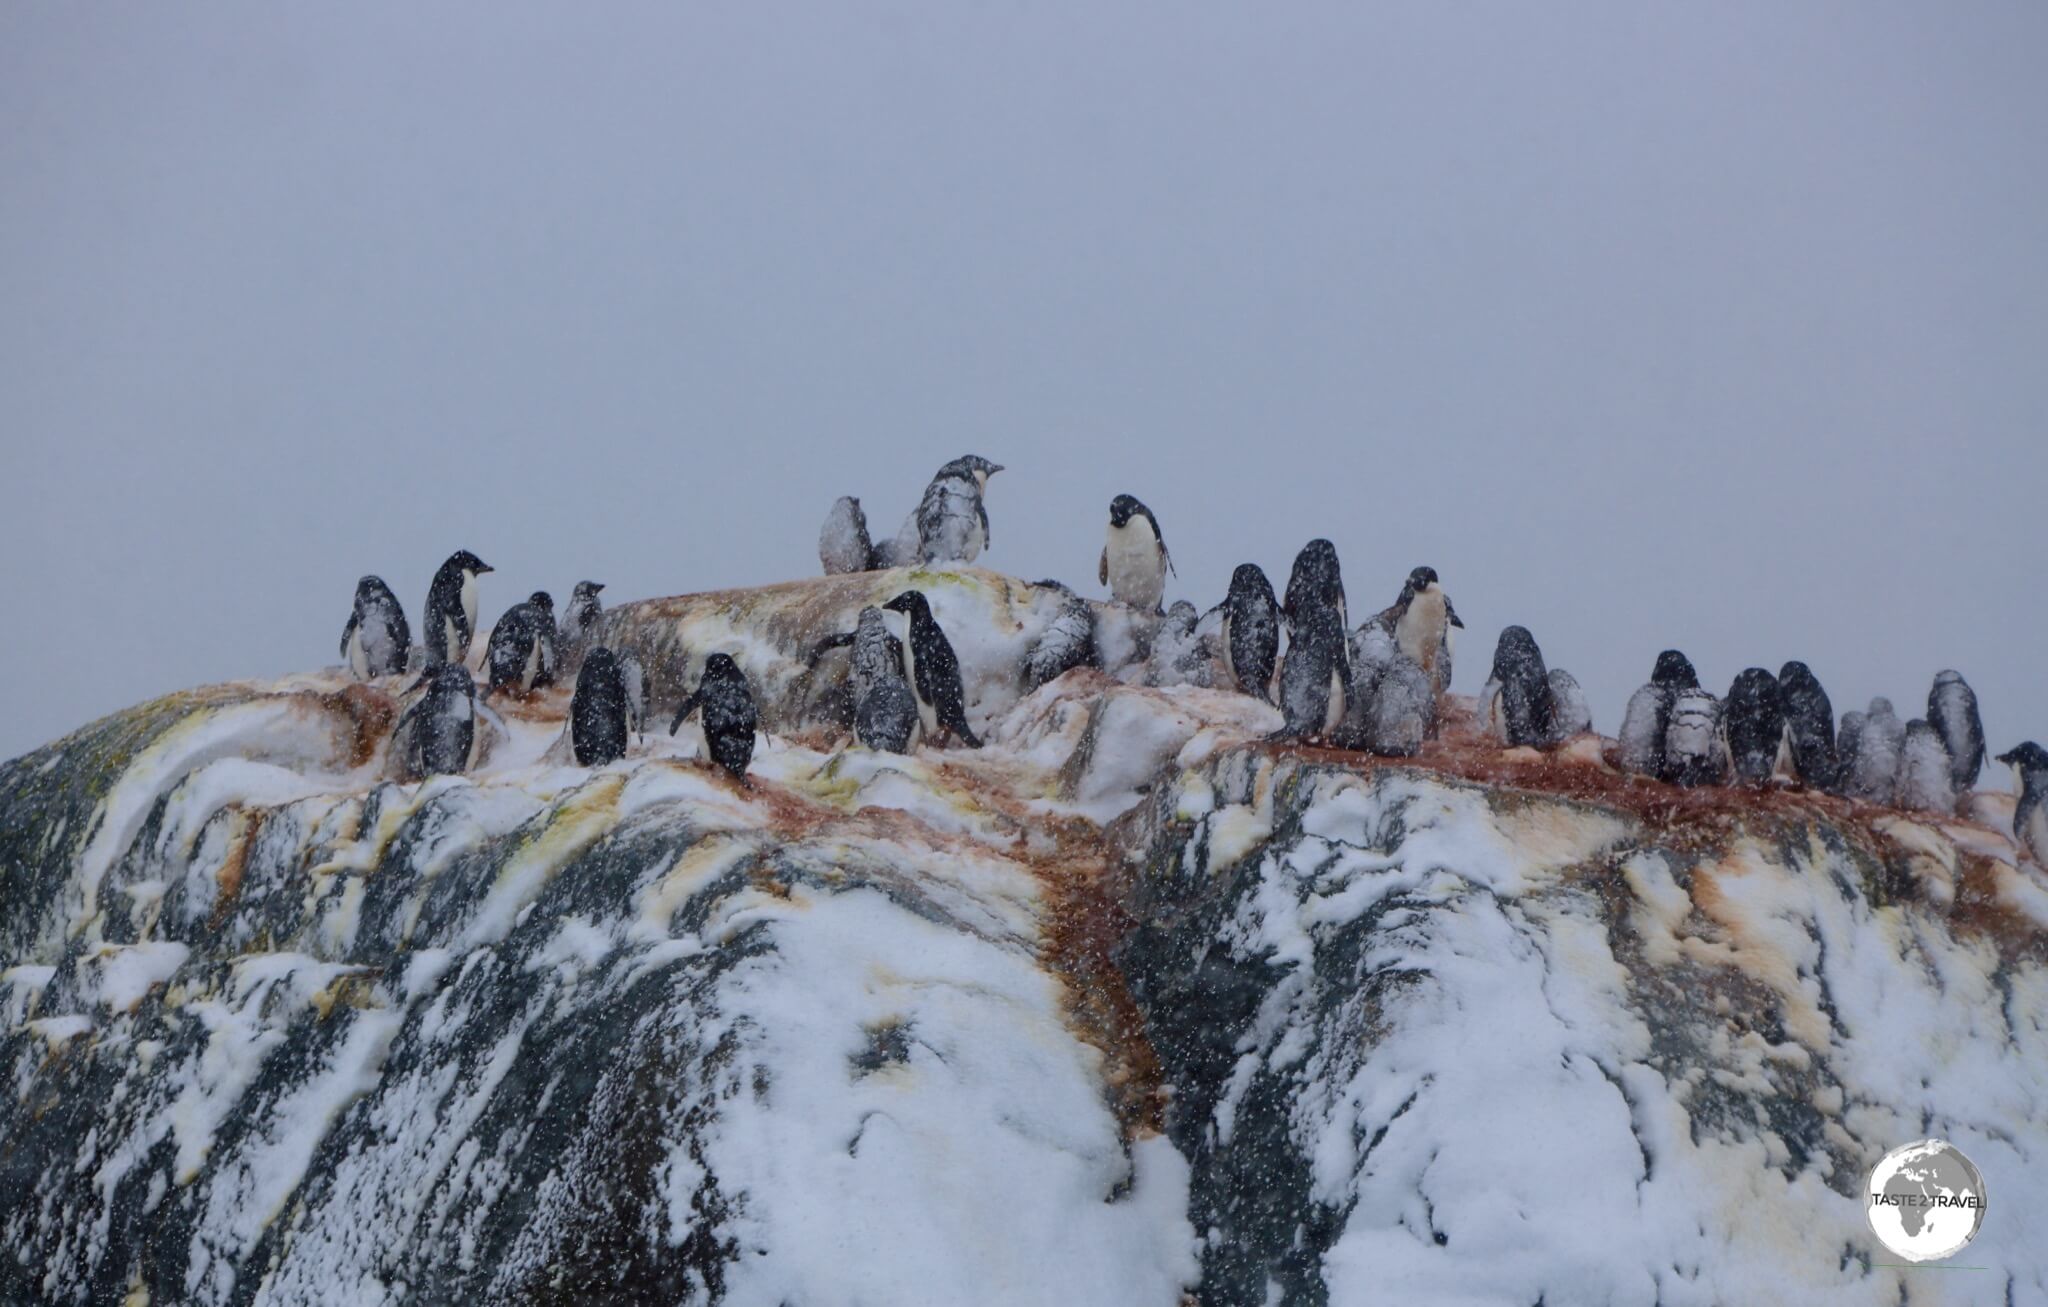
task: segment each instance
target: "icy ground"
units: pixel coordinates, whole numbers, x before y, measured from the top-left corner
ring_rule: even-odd
[[[1926,1304],[2048,1301],[2048,1247],[2031,1232],[2048,1190],[2048,892],[1997,831],[1998,799],[1979,800],[1986,823],[1923,820],[1820,797],[1674,791],[1613,776],[1587,746],[1548,760],[1499,753],[1460,730],[1409,766],[1260,743],[1279,715],[1145,649],[1148,633],[1112,608],[1097,613],[1109,671],[1078,670],[1027,696],[1018,669],[1061,597],[985,572],[862,575],[624,607],[608,629],[650,666],[659,723],[709,652],[733,652],[758,686],[767,730],[745,790],[703,766],[694,725],[595,771],[563,764],[564,693],[504,710],[505,732],[478,773],[403,786],[385,779],[390,687],[351,687],[334,673],[190,692],[104,720],[0,772],[0,1303],[959,1303]],[[805,671],[810,646],[907,582],[923,587],[958,648],[986,749],[894,757],[845,746],[832,727],[834,662]],[[1963,1272],[1901,1272],[1868,1232],[1857,1190],[1883,1151],[1929,1133],[1954,1140],[1985,1173],[1991,1208]]]

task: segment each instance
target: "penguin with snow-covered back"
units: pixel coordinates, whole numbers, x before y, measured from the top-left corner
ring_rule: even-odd
[[[930,740],[943,733],[955,737],[971,748],[981,748],[981,742],[968,723],[964,706],[964,690],[957,656],[943,629],[932,614],[924,593],[907,589],[882,607],[905,615],[909,624],[906,645],[907,679],[917,701],[924,734]]]
[[[1619,738],[1620,762],[1624,772],[1657,778],[1663,777],[1666,738],[1671,712],[1678,694],[1698,687],[1697,674],[1683,652],[1669,648],[1658,655],[1650,681],[1638,689],[1627,704]]]
[[[629,743],[630,700],[620,661],[612,651],[600,645],[586,653],[575,684],[570,707],[570,736],[575,758],[582,767],[600,766],[624,757]]]
[[[1806,664],[1797,660],[1785,662],[1778,675],[1780,701],[1791,758],[1791,770],[1802,785],[1832,793],[1838,786],[1839,766],[1832,704],[1821,683]]]
[[[1682,787],[1726,784],[1732,768],[1721,703],[1711,693],[1696,687],[1678,691],[1673,700],[1664,742],[1663,779]]]
[[[482,735],[476,724],[477,708],[474,683],[467,669],[455,662],[441,664],[426,675],[424,692],[402,713],[393,731],[393,753],[402,779],[413,782],[437,774],[453,774],[468,771],[476,762]]]
[[[915,513],[919,560],[928,565],[972,564],[991,541],[985,498],[988,480],[1004,468],[978,455],[967,455],[949,462],[936,473],[926,489]]]
[[[469,550],[459,550],[443,563],[433,578],[424,611],[421,636],[429,669],[445,663],[461,663],[466,659],[476,626],[478,598],[477,578],[494,570]]]
[[[1317,538],[1306,544],[1296,557],[1280,611],[1290,630],[1295,629],[1309,613],[1326,610],[1332,614],[1340,628],[1348,630],[1347,608],[1339,560],[1334,547],[1327,539]]]
[[[1927,720],[1940,737],[1952,761],[1952,789],[1959,794],[1969,791],[1979,778],[1986,751],[1982,723],[1975,694],[1958,671],[1951,669],[1937,674],[1929,695]]]
[[[1173,570],[1171,558],[1153,512],[1130,494],[1119,494],[1111,501],[1105,545],[1099,562],[1099,580],[1110,588],[1112,598],[1143,614],[1159,613],[1167,574]]]
[[[697,690],[684,700],[673,719],[669,733],[673,736],[691,712],[700,712],[706,745],[712,761],[743,783],[754,751],[758,714],[747,677],[730,655],[716,652],[708,657]]]
[[[486,658],[488,678],[486,694],[507,693],[521,699],[550,683],[555,654],[551,609],[540,602],[549,598],[544,592],[537,592],[532,598],[508,609],[494,626],[488,642]]]
[[[1034,588],[1053,591],[1057,597],[1057,607],[1052,618],[1027,652],[1023,667],[1023,683],[1026,693],[1034,691],[1076,667],[1100,666],[1100,656],[1096,643],[1095,614],[1090,604],[1063,583],[1049,579],[1038,582]]]
[[[1352,688],[1347,633],[1338,608],[1326,602],[1303,602],[1292,617],[1292,635],[1281,666],[1279,694],[1284,723],[1276,738],[1316,742],[1327,741],[1337,732],[1349,713]]]
[[[1889,805],[1893,800],[1905,734],[1905,725],[1897,716],[1889,699],[1880,696],[1873,699],[1857,724],[1846,779],[1848,797]]]
[[[605,588],[603,583],[590,580],[577,582],[559,625],[558,641],[562,675],[576,675],[585,654],[601,638],[602,604],[598,594]]]
[[[1925,719],[1916,718],[1907,723],[1901,747],[1899,766],[1894,785],[1894,804],[1907,810],[1946,815],[1953,814],[1957,800],[1953,761],[1938,729]]]
[[[1776,678],[1765,668],[1751,667],[1738,674],[1725,700],[1724,717],[1735,779],[1753,786],[1764,786],[1772,777],[1785,747],[1785,724],[1781,695]]]
[[[1555,742],[1555,703],[1549,674],[1538,645],[1527,628],[1513,624],[1501,631],[1485,695],[1488,729],[1509,747],[1548,748]]]
[[[834,502],[820,531],[819,556],[826,576],[864,572],[875,566],[875,550],[870,538],[866,519],[858,497],[843,496]]]
[[[359,579],[351,614],[341,638],[340,649],[345,663],[359,681],[404,673],[412,639],[409,625],[399,602],[382,578],[370,574]]]
[[[1235,569],[1223,607],[1220,645],[1227,670],[1239,691],[1271,703],[1280,639],[1280,611],[1269,581],[1257,564],[1245,563]]]

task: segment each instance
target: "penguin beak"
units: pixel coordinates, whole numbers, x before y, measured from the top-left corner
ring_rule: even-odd
[[[495,569],[489,565],[480,563],[475,570],[478,575],[493,572]]]

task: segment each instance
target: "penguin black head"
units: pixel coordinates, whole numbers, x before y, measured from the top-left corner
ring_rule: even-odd
[[[545,591],[535,591],[529,597],[528,602],[537,609],[552,616],[554,606],[551,595]]]
[[[358,602],[372,598],[380,598],[390,593],[389,588],[380,576],[366,575],[359,579],[356,594]]]
[[[1675,649],[1668,649],[1658,655],[1651,679],[1653,684],[1674,690],[1694,689],[1698,687],[1698,679],[1693,665],[1683,653]]]
[[[2035,773],[2048,770],[2048,751],[2036,742],[2028,741],[1997,757],[1997,761],[2007,764],[2023,774]]]
[[[966,455],[951,461],[939,470],[937,476],[942,478],[952,476],[971,477],[984,489],[989,478],[1003,470],[1002,466],[978,455]]]
[[[1151,515],[1146,507],[1131,494],[1119,494],[1112,501],[1110,507],[1110,522],[1113,527],[1124,528],[1134,516],[1144,516],[1150,519]]]
[[[1807,664],[1797,660],[1790,660],[1783,664],[1776,679],[1782,684],[1789,683],[1802,683],[1814,679],[1813,674]]]
[[[607,647],[601,645],[591,648],[585,655],[581,675],[593,677],[616,675],[619,671],[621,666],[618,656]]]
[[[428,693],[451,693],[474,696],[474,681],[468,670],[462,664],[450,661],[438,665],[428,676]]]
[[[495,570],[467,549],[459,550],[450,556],[443,566],[443,570],[480,574],[490,573]]]
[[[702,681],[707,684],[745,682],[745,675],[736,662],[728,653],[714,653],[708,656],[703,670]]]
[[[577,582],[571,596],[578,599],[594,596],[605,588],[604,583],[588,580]]]
[[[1432,567],[1419,566],[1411,570],[1404,588],[1404,598],[1411,597],[1439,583],[1439,576]]]
[[[1525,627],[1514,625],[1503,629],[1498,641],[1491,675],[1493,679],[1505,684],[1531,678],[1540,678],[1546,675],[1543,658],[1531,632]]]
[[[1326,539],[1316,538],[1305,545],[1296,558],[1287,591],[1288,605],[1291,611],[1297,600],[1312,600],[1333,605],[1342,599],[1341,569],[1334,545]]]
[[[1233,573],[1229,589],[1229,596],[1236,599],[1253,599],[1262,598],[1270,605],[1273,601],[1273,592],[1267,576],[1257,564],[1248,563],[1238,565]]]
[[[931,614],[927,599],[921,591],[913,590],[906,590],[881,606],[886,609],[905,614],[915,621],[930,619]]]

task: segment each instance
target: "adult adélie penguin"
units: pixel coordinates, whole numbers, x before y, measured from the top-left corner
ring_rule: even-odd
[[[2013,826],[2015,838],[2040,867],[2048,868],[2048,752],[2035,742],[2028,741],[1996,758],[2011,767],[2019,787],[2019,797],[2014,811]]]
[[[966,719],[960,667],[953,647],[931,611],[928,601],[922,591],[906,590],[883,605],[885,609],[904,614],[909,624],[905,653],[909,665],[907,679],[916,697],[925,736],[934,739],[943,731],[957,737],[971,749],[982,745]]]
[[[437,571],[432,581],[423,616],[421,636],[429,669],[444,663],[460,663],[465,660],[476,628],[478,601],[477,577],[494,570],[469,550],[459,550],[448,558]]]
[[[574,756],[580,766],[600,766],[623,757],[627,751],[631,710],[630,699],[620,660],[612,650],[599,645],[587,651],[577,677],[570,706],[570,733]]]
[[[710,759],[743,784],[751,761],[759,715],[745,674],[729,654],[715,653],[708,656],[697,690],[681,703],[668,732],[673,736],[691,712],[701,712],[703,730]]]
[[[1280,639],[1280,612],[1273,590],[1262,568],[1247,562],[1236,567],[1223,606],[1221,644],[1226,668],[1240,691],[1271,703]]]
[[[1118,494],[1111,502],[1105,544],[1099,564],[1099,580],[1110,588],[1113,599],[1139,612],[1149,614],[1159,613],[1166,575],[1174,568],[1153,512],[1131,494]]]

